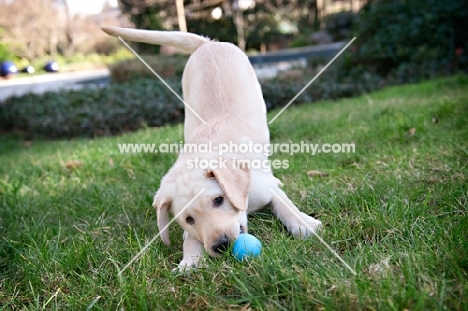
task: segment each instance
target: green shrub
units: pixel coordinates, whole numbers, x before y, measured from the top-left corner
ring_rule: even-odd
[[[368,92],[376,90],[384,86],[395,84],[393,80],[384,78],[374,73],[367,71],[362,68],[354,68],[343,75],[343,59],[338,59],[307,88],[302,93],[293,103],[298,104],[318,101],[321,100],[333,100],[341,98],[356,96]],[[318,73],[329,60],[324,58],[320,59],[314,58],[309,59],[307,68],[297,69],[281,74],[276,78],[261,82],[262,88],[263,96],[268,109],[282,108],[292,100],[312,78],[316,76]]]
[[[11,60],[14,59],[14,55],[7,46],[6,44],[2,43],[0,43],[0,62],[7,60]]]
[[[304,32],[294,37],[291,41],[288,46],[290,48],[296,48],[308,46],[312,44],[311,40],[309,39],[310,35],[310,33],[308,32]]]
[[[357,39],[351,50],[355,49],[348,59],[344,69],[350,71],[360,67],[364,70],[373,72],[381,76],[390,78],[400,83],[411,82],[438,75],[451,73],[457,69],[467,65],[468,43],[466,29],[468,29],[468,7],[465,0],[442,1],[436,0],[387,0],[385,1],[371,1],[360,13],[355,24],[355,35]]]
[[[148,65],[162,77],[166,79],[179,79],[180,81],[184,67],[189,57],[185,55],[163,56],[165,55],[143,55],[142,57]],[[115,83],[123,83],[135,80],[141,78],[155,78],[154,74],[138,59],[131,59],[116,63],[110,66],[111,80]]]
[[[143,79],[126,84],[109,86],[104,88],[89,88],[76,91],[64,91],[57,93],[48,92],[42,95],[31,94],[18,97],[13,97],[0,104],[0,129],[6,131],[18,131],[30,136],[34,136],[50,138],[71,138],[79,136],[85,136],[90,137],[117,134],[138,129],[144,126],[162,126],[166,124],[183,120],[184,111],[183,105],[164,85],[153,79]],[[181,90],[180,82],[170,84],[180,94]]]
[[[325,29],[331,34],[335,41],[346,41],[349,36],[351,35],[352,29],[356,19],[356,13],[349,11],[341,11],[343,12],[333,13],[326,16],[326,22]]]

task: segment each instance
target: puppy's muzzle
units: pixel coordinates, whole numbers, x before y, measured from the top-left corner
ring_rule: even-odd
[[[216,253],[221,254],[228,250],[229,248],[230,242],[226,235],[224,235],[218,239],[212,246],[212,250]]]

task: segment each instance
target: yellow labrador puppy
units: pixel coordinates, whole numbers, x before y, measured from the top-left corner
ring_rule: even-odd
[[[308,229],[317,230],[321,222],[299,211],[280,188],[278,180],[273,176],[268,160],[268,153],[255,148],[240,148],[240,146],[254,145],[269,146],[269,133],[266,117],[266,108],[259,83],[248,59],[242,51],[231,43],[214,42],[195,34],[179,32],[141,30],[118,28],[102,28],[107,33],[127,40],[172,46],[192,54],[187,63],[182,78],[184,100],[191,109],[185,109],[184,139],[186,145],[199,146],[211,144],[211,150],[202,150],[195,148],[181,153],[173,166],[163,178],[160,187],[155,196],[153,205],[157,210],[159,231],[169,223],[169,212],[176,216],[195,198],[176,220],[184,230],[183,258],[177,268],[183,270],[198,265],[205,251],[212,257],[219,256],[240,233],[247,232],[247,213],[259,210],[268,206],[294,237],[305,238],[313,233]],[[168,229],[161,232],[161,238],[166,245],[170,244]],[[309,225],[304,226],[299,217]]]

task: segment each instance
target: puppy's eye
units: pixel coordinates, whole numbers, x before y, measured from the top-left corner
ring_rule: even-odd
[[[224,200],[224,198],[220,196],[221,197],[216,197],[213,201],[213,202],[215,206],[219,206],[223,204]]]
[[[190,216],[186,217],[186,222],[191,225],[193,225],[195,222],[194,218]]]

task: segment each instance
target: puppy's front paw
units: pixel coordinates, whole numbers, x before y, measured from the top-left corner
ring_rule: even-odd
[[[292,220],[290,225],[286,226],[287,230],[295,237],[300,239],[304,239],[316,232],[321,228],[322,223],[318,220],[301,212],[300,214],[301,220],[296,217]]]
[[[171,270],[172,272],[177,273],[182,273],[187,274],[192,270],[198,268],[202,268],[206,267],[206,262],[204,258],[200,256],[187,256],[187,258],[183,258],[183,260],[179,263],[177,267]]]
[[[192,261],[190,261],[182,260],[178,265],[177,267],[172,269],[171,271],[174,273],[185,273],[189,272],[192,268],[195,268],[195,263]]]

